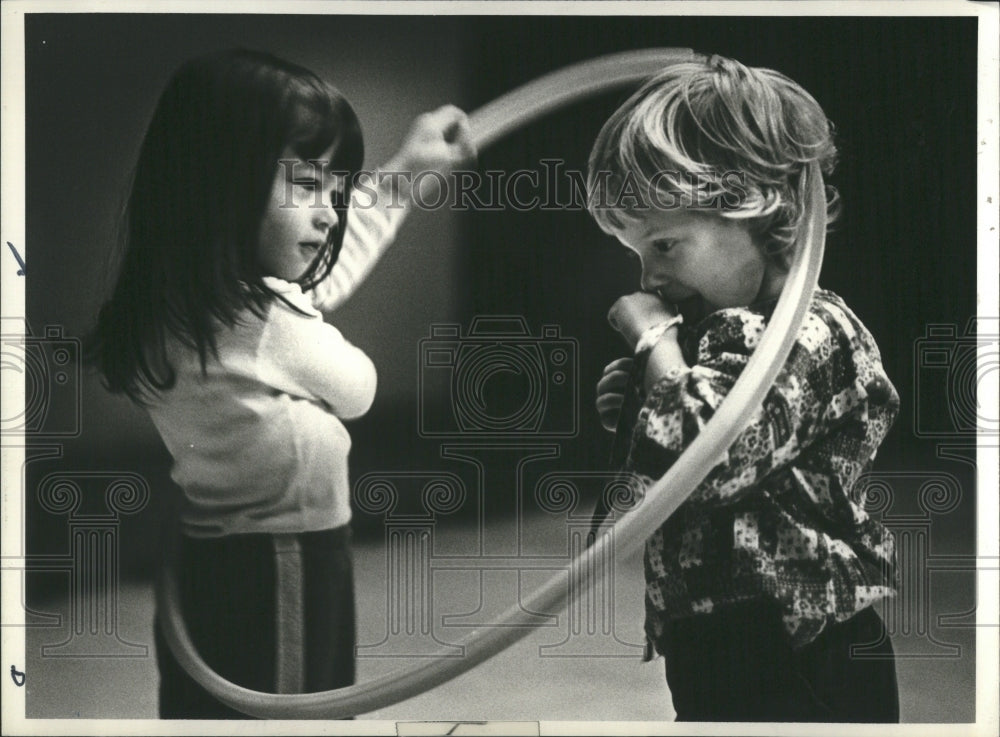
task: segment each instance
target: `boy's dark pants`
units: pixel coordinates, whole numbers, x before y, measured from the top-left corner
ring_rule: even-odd
[[[207,540],[182,538],[178,574],[185,624],[198,651],[207,664],[225,679],[250,689],[273,693],[276,689],[276,582],[274,545],[270,535],[247,534]],[[304,673],[305,693],[352,686],[355,679],[355,609],[349,527],[298,535],[302,560],[305,669]],[[252,718],[220,704],[185,673],[172,654],[156,623],[157,662],[160,674],[160,717],[166,719],[247,719]]]
[[[656,645],[666,660],[666,674],[678,721],[873,722],[899,722],[897,683],[893,650],[881,619],[870,607],[848,620],[826,628],[817,639],[797,651],[791,648],[776,606],[760,601],[729,606],[711,614],[691,616],[671,622]],[[852,655],[850,647],[876,644],[874,648]]]

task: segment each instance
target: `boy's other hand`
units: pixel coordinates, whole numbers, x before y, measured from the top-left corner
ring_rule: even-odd
[[[618,359],[610,363],[604,368],[603,375],[597,385],[596,407],[602,426],[610,432],[615,432],[624,399],[624,394],[634,361],[629,357]]]
[[[677,315],[672,308],[663,302],[659,296],[648,292],[637,292],[619,298],[611,308],[608,314],[608,320],[611,326],[621,334],[629,346],[633,350],[644,331]]]

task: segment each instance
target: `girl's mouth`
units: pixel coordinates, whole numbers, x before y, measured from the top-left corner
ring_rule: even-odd
[[[301,242],[297,245],[306,250],[310,251],[314,254],[319,252],[322,244],[317,241],[310,242]]]

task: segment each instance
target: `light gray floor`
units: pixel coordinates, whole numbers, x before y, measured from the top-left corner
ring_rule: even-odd
[[[635,553],[615,564],[614,595],[611,610],[584,606],[580,615],[590,614],[596,635],[588,638],[586,622],[581,633],[570,636],[570,626],[584,617],[568,618],[566,610],[508,650],[449,683],[404,702],[358,717],[364,719],[457,721],[462,720],[671,721],[674,715],[663,676],[663,660],[642,663],[636,645],[642,641],[642,574],[640,557]],[[27,713],[29,717],[155,718],[157,712],[152,630],[153,596],[150,584],[124,584],[119,587],[119,636],[127,642],[149,645],[149,657],[85,659],[41,656],[41,648],[68,639],[67,601],[49,601],[38,605],[39,610],[62,615],[60,627],[32,627],[27,631]],[[898,662],[903,720],[909,722],[961,722],[973,720],[975,663],[969,627],[931,631],[938,641],[961,646],[959,651],[947,651],[916,631],[894,635],[897,651],[920,657],[901,657]],[[376,646],[362,649],[358,657],[359,682],[420,660],[402,656],[426,644],[428,637],[419,637],[420,621],[410,621],[415,633],[388,638],[386,545],[378,540],[355,545],[359,645]],[[470,631],[441,618],[475,611],[480,605],[480,590],[485,591],[482,611],[464,621],[492,622],[497,611],[512,604],[518,577],[512,571],[487,573],[481,588],[477,569],[449,570],[434,568],[431,620],[438,641],[453,642]],[[952,577],[932,590],[935,610],[953,613],[970,609],[970,579]],[[469,530],[437,530],[434,556],[467,554],[471,550]],[[566,546],[564,529],[561,538],[537,523],[526,539],[537,540],[536,549],[523,548],[528,555],[550,554]],[[530,572],[520,576],[523,590],[537,586],[546,572]],[[601,635],[613,611],[614,637]],[[576,657],[551,657],[569,652]],[[562,650],[550,649],[563,642]],[[607,657],[591,657],[598,651]]]

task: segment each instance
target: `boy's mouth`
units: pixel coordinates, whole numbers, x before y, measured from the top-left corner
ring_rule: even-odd
[[[658,286],[655,291],[664,302],[675,302],[685,298],[685,290],[675,282],[671,281]]]

